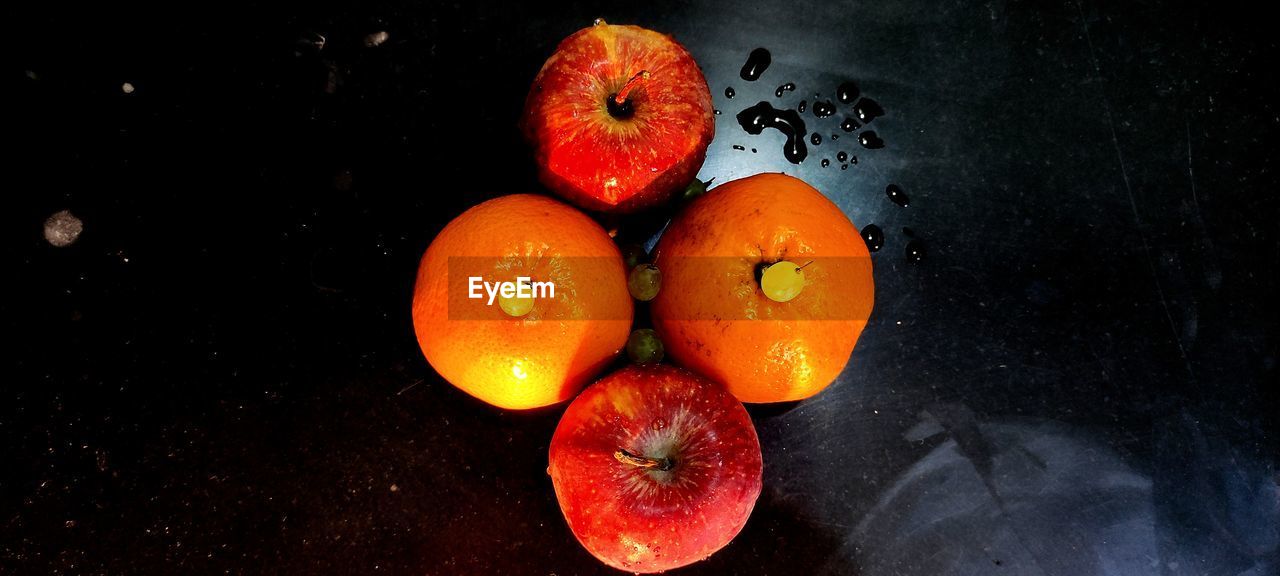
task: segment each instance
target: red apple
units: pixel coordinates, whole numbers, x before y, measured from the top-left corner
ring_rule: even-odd
[[[700,561],[727,544],[743,527],[762,488],[762,458],[755,429],[742,404],[718,384],[678,368],[662,365],[632,365],[601,379],[578,396],[564,414],[551,441],[549,473],[562,511],[574,535],[593,555],[610,566],[630,572],[660,572]]]
[[[598,23],[579,31],[562,41],[555,53],[546,61],[534,81],[526,101],[522,126],[534,150],[541,181],[555,192],[588,210],[629,213],[662,203],[692,182],[705,159],[707,148],[714,134],[714,116],[708,83],[690,54],[669,36],[636,26]]]

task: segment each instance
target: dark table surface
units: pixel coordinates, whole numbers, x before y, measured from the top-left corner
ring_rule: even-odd
[[[5,372],[0,388],[0,573],[213,573],[580,574],[609,572],[576,543],[560,515],[545,469],[548,442],[562,407],[513,414],[482,405],[440,380],[424,362],[413,336],[408,306],[417,260],[435,233],[461,210],[493,195],[538,189],[516,122],[529,81],[560,39],[599,16],[667,31],[690,48],[707,75],[721,115],[702,177],[722,181],[767,170],[804,177],[832,198],[858,223],[882,226],[886,247],[874,255],[878,299],[872,319],[840,380],[821,395],[794,406],[753,410],[766,461],[764,491],[746,528],[729,546],[686,574],[1277,574],[1280,525],[1277,465],[1278,123],[1275,36],[1260,13],[1211,3],[1195,9],[1157,3],[992,1],[633,3],[611,6],[401,2],[69,7],[47,2],[4,7],[12,39],[3,253]],[[732,120],[748,104],[830,98],[843,80],[854,80],[888,112],[871,123],[887,147],[866,151],[847,138],[817,146],[801,166],[784,160],[777,132],[749,137]],[[41,234],[45,218],[67,208],[83,221],[84,234],[68,248],[53,248]],[[769,47],[774,63],[755,84],[737,78],[749,50]],[[928,247],[924,262],[907,262],[905,226]],[[840,149],[860,157],[847,171],[818,164]],[[909,207],[897,207],[883,193],[891,182],[908,192]],[[841,114],[809,125],[837,135]],[[799,88],[777,100],[772,90],[786,81]],[[380,30],[387,42],[366,48],[363,38]]]

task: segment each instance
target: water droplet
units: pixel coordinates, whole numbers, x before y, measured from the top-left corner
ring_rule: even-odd
[[[877,117],[884,115],[885,112],[879,104],[870,98],[863,98],[854,105],[853,111],[856,117],[864,124],[868,123]]]
[[[811,135],[810,139],[811,145],[817,146],[821,144],[822,140],[821,135],[815,132]]]
[[[860,94],[860,90],[854,82],[850,81],[846,81],[837,87],[837,99],[840,103],[847,104],[852,103]]]
[[[714,109],[714,114],[717,115],[721,115],[721,110],[718,109]]]
[[[799,113],[803,114],[806,111],[807,107],[807,101],[805,100],[801,100],[799,104],[797,109]]]
[[[773,128],[778,130],[786,136],[786,142],[784,146],[784,156],[792,163],[799,164],[806,158],[808,153],[804,138],[807,132],[804,122],[795,110],[778,110],[767,102],[762,101],[757,104],[741,111],[736,117],[739,124],[749,134],[761,134],[765,128]]]
[[[901,207],[906,207],[909,203],[909,198],[901,188],[895,184],[891,184],[886,187],[886,194],[893,203]]]
[[[771,63],[771,55],[767,49],[761,47],[753,50],[740,71],[740,76],[743,80],[750,81],[755,81],[761,76]]]
[[[824,169],[830,165],[830,160],[825,158],[821,160],[821,165]]]
[[[855,130],[861,126],[857,121],[852,118],[847,117],[843,121],[841,125],[841,129],[846,132],[851,132]]]
[[[831,134],[829,138],[833,141],[839,140],[839,135],[837,134]]]
[[[878,137],[875,131],[867,131],[861,133],[859,136],[859,141],[865,148],[872,149],[884,148],[884,141]]]
[[[752,153],[756,153],[759,151],[755,148],[752,148],[751,151]]]
[[[878,251],[884,245],[884,234],[880,227],[874,224],[870,224],[861,229],[861,235],[865,242],[869,251],[874,252]]]
[[[844,151],[840,151],[837,155],[837,160],[840,162],[847,162],[848,158],[848,154]]]
[[[725,98],[732,99],[737,94],[733,87],[726,87],[724,91]]]
[[[850,158],[849,162],[852,164],[858,164],[858,159],[856,155],[852,155],[854,156],[850,156]]]
[[[816,117],[823,118],[831,116],[835,113],[836,109],[832,102],[828,100],[824,101],[815,101],[813,105],[813,112]]]
[[[736,145],[736,144],[731,146],[735,150],[744,151],[745,147],[741,145]]]
[[[794,83],[789,82],[779,86],[775,91],[775,96],[781,98],[785,92],[791,91],[795,91],[796,87]]]
[[[848,164],[842,164],[841,166],[841,170],[847,170],[848,168]]]
[[[905,249],[905,254],[906,258],[909,263],[918,263],[925,259],[927,255],[927,251],[923,242],[917,238],[909,242]]]

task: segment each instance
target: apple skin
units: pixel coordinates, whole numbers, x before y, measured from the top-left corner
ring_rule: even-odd
[[[549,470],[557,498],[571,531],[589,552],[612,567],[635,573],[661,572],[702,560],[726,545],[744,526],[762,489],[762,457],[756,431],[742,404],[718,384],[681,369],[665,365],[631,365],[600,380],[580,394],[563,414],[550,445]],[[614,454],[620,450],[655,459],[670,458],[673,464],[669,471],[641,468],[621,461]]]
[[[691,183],[702,166],[716,126],[709,87],[699,67],[684,47],[667,35],[636,26],[599,24],[581,30],[564,39],[536,76],[525,103],[521,128],[533,148],[541,182],[553,191],[587,210],[627,214],[660,204]],[[649,71],[648,79],[628,95],[634,113],[625,119],[613,116],[605,102],[641,71]]]

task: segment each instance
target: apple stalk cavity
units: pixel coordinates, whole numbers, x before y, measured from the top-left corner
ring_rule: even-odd
[[[675,461],[671,458],[653,458],[634,455],[624,449],[620,449],[614,452],[614,458],[620,462],[643,469],[655,469],[659,471],[669,471],[675,467]]]
[[[646,70],[642,70],[627,81],[619,91],[606,98],[607,109],[611,116],[620,120],[631,118],[636,112],[630,96],[631,92],[648,80],[650,73]]]

